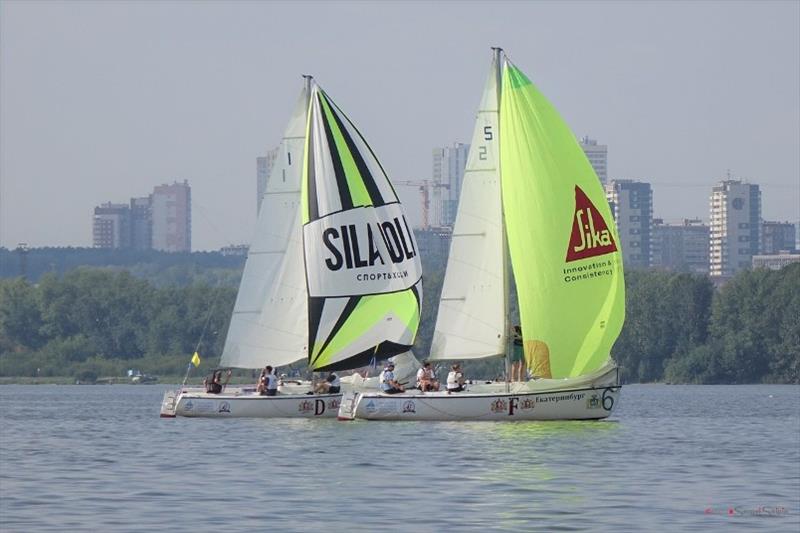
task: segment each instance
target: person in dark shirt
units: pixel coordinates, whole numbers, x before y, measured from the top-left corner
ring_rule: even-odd
[[[331,372],[324,381],[318,383],[314,391],[319,394],[338,394],[341,389],[341,384],[339,376],[335,372]]]

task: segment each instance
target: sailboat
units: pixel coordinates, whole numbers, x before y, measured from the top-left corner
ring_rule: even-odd
[[[312,78],[308,77],[287,127],[265,193],[222,354],[220,367],[257,369],[269,364],[276,368],[306,359],[311,371],[328,371],[357,368],[378,359],[392,358],[413,373],[416,360],[410,352],[419,324],[422,294],[422,274],[417,245],[400,202],[382,166],[357,128]],[[281,386],[276,396],[258,396],[253,387],[231,388],[218,395],[185,388],[165,393],[161,416],[250,417],[336,417],[342,393],[310,395],[309,382]],[[345,389],[376,384],[360,378],[342,381]]]
[[[619,371],[609,354],[624,322],[624,283],[619,241],[601,184],[570,129],[545,97],[497,47],[481,100],[462,187],[429,360],[463,360],[492,357],[509,357],[511,336],[509,305],[512,268],[519,306],[524,357],[534,379],[524,382],[471,384],[464,393],[422,392],[391,395],[369,392],[349,392],[342,398],[339,419],[398,420],[512,420],[601,419],[609,416],[620,399]]]

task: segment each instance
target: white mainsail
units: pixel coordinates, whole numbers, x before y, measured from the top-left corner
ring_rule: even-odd
[[[504,354],[506,341],[505,322],[507,295],[505,277],[501,188],[499,167],[498,128],[499,109],[498,102],[497,58],[496,54],[485,87],[477,117],[464,177],[432,344],[430,359],[471,359]]]
[[[308,313],[300,214],[301,198],[301,183],[308,105],[310,93],[307,85],[301,93],[280,145],[279,152],[269,178],[243,274],[221,359],[221,367],[258,368],[266,365],[281,366],[307,358]]]

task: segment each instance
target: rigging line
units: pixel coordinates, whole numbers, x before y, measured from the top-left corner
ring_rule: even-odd
[[[218,281],[217,287],[215,287],[215,294],[212,303],[209,307],[209,311],[207,315],[205,323],[199,339],[197,343],[195,348],[195,352],[197,352],[203,340],[209,324],[213,312],[220,294],[222,292],[220,289],[221,277]]]
[[[216,225],[213,222],[214,219],[211,215],[213,214],[213,210],[195,202],[192,202],[192,207],[202,215],[199,219],[204,222],[215,232],[217,237],[221,237],[227,242],[231,243],[235,242],[234,240]],[[225,217],[216,217],[220,219]]]

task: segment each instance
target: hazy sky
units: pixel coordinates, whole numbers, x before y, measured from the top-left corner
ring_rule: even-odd
[[[193,190],[193,248],[209,249],[250,240],[255,218],[256,158],[278,142],[302,83],[300,74],[311,73],[357,125],[394,179],[430,179],[432,147],[470,140],[475,112],[489,66],[491,45],[500,45],[553,102],[577,135],[588,134],[609,146],[609,177],[649,180],[654,186],[655,216],[670,219],[697,216],[707,219],[710,187],[730,169],[734,175],[762,185],[763,218],[798,221],[800,207],[800,2],[436,2],[98,2],[3,2],[0,11],[0,246],[91,245],[92,207],[104,201],[120,202],[150,193],[155,185],[188,178]],[[400,188],[408,206],[418,215],[416,190]]]

